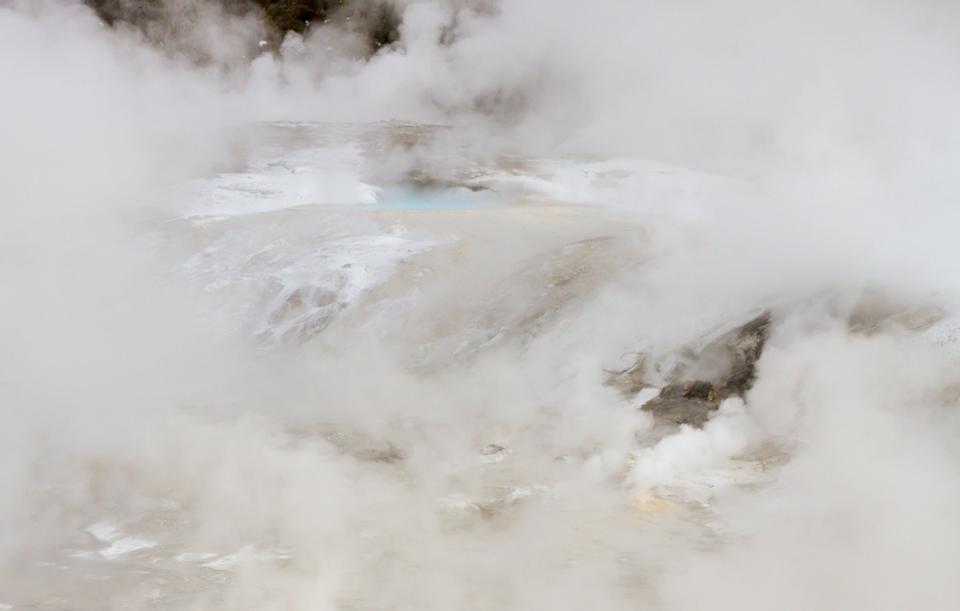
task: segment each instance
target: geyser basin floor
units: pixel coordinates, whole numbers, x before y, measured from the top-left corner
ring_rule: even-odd
[[[696,231],[711,212],[702,197],[729,212],[740,193],[727,182],[630,162],[526,162],[540,174],[497,168],[466,173],[489,181],[488,190],[384,188],[360,178],[378,154],[350,135],[318,142],[318,135],[354,131],[286,126],[251,151],[246,165],[193,185],[192,196],[135,239],[159,268],[140,291],[150,305],[172,284],[179,301],[132,317],[137,332],[118,340],[109,324],[92,336],[121,342],[116,352],[141,366],[100,389],[90,368],[68,398],[111,408],[93,425],[57,426],[40,436],[8,435],[8,443],[31,439],[39,487],[21,502],[32,512],[21,553],[0,569],[0,603],[19,609],[318,609],[368,610],[692,609],[747,574],[780,585],[771,557],[789,563],[814,532],[820,548],[845,550],[846,568],[878,539],[856,535],[865,517],[879,515],[901,525],[898,488],[863,476],[862,463],[911,466],[902,482],[918,498],[924,474],[946,468],[920,419],[899,419],[894,396],[919,410],[949,376],[916,336],[880,325],[869,334],[850,335],[840,318],[800,315],[772,344],[747,405],[732,400],[715,411],[704,428],[658,426],[638,407],[658,389],[627,397],[607,383],[609,373],[646,358],[644,375],[667,378],[692,345],[758,305],[745,284],[729,289],[733,266],[687,256],[712,235]],[[930,543],[922,529],[880,538],[880,550]],[[688,571],[714,575],[735,572],[704,590],[686,588]],[[182,330],[195,317],[221,333],[212,339]],[[901,367],[917,382],[890,393],[886,382]],[[173,336],[174,351],[153,350],[150,333]],[[929,506],[903,505],[908,514],[951,506],[948,494]],[[182,302],[190,315],[160,323]],[[906,459],[889,448],[912,442]],[[168,374],[182,360],[190,371]]]

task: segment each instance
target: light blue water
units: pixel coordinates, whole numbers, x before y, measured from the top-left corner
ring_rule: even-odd
[[[471,191],[467,189],[424,190],[418,189],[402,188],[384,192],[377,203],[364,205],[363,209],[382,210],[460,210],[497,207],[504,205],[502,201],[498,201],[489,191]]]

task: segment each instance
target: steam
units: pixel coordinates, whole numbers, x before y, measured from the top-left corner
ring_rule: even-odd
[[[955,353],[957,179],[957,8],[946,2],[625,2],[606,1],[396,2],[400,38],[372,53],[362,30],[332,22],[263,46],[269,28],[250,13],[233,14],[210,3],[168,2],[169,17],[147,32],[121,24],[108,27],[79,2],[0,2],[0,188],[0,298],[0,603],[17,609],[47,599],[53,608],[480,609],[698,609],[954,609],[959,603],[951,572],[960,554]],[[756,308],[771,309],[776,324],[747,397],[727,399],[704,427],[666,430],[605,381],[625,353],[640,350],[666,368],[685,347]],[[254,214],[236,215],[210,197],[200,209],[184,210],[215,174],[226,181],[258,172],[277,197]],[[470,204],[449,214],[358,213],[350,204],[386,202],[425,185]],[[923,325],[893,315],[864,330],[847,322],[879,290],[900,312],[935,312]],[[347,263],[325,252],[352,239]]]

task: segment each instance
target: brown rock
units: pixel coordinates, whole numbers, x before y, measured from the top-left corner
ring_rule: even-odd
[[[753,384],[756,374],[756,362],[760,357],[769,334],[771,319],[770,312],[764,312],[746,323],[711,340],[701,347],[688,349],[681,361],[667,377],[669,381],[658,396],[644,404],[641,409],[653,413],[661,422],[702,426],[708,418],[710,413],[718,408],[721,401],[732,396],[744,396]],[[655,384],[647,378],[647,357],[640,353],[632,366],[624,370],[610,373],[608,383],[627,395],[632,395]]]
[[[678,425],[683,424],[700,427],[707,421],[709,414],[720,406],[715,387],[710,381],[695,380],[668,385],[661,391],[660,395],[644,404],[640,409],[650,412],[661,422]]]

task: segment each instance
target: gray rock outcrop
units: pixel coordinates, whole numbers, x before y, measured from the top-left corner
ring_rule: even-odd
[[[760,357],[768,337],[771,324],[771,314],[766,311],[747,322],[714,338],[701,347],[687,349],[667,377],[667,382],[656,397],[643,404],[640,408],[653,414],[660,423],[675,425],[702,426],[723,400],[734,396],[743,397],[752,386],[756,376],[756,364]],[[655,385],[648,377],[648,357],[641,353],[629,368],[612,374],[608,382],[629,397],[641,390]]]

